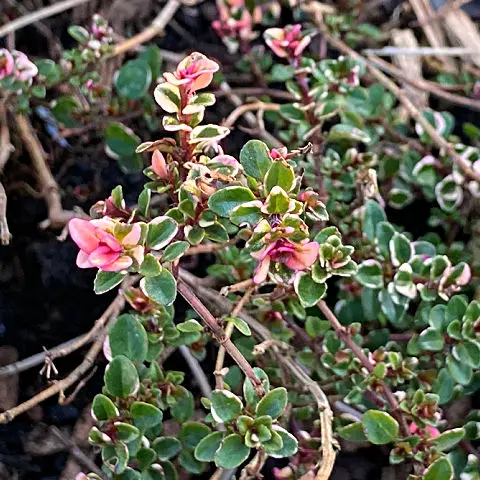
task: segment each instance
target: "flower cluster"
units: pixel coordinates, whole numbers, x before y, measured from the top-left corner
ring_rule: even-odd
[[[282,58],[287,58],[291,60],[301,56],[306,47],[311,43],[311,36],[302,31],[302,27],[299,23],[294,25],[290,25],[283,28],[270,28],[265,31],[264,35],[265,41],[276,55]]]
[[[0,80],[6,77],[11,76],[20,81],[30,84],[35,76],[38,74],[38,67],[32,62],[31,62],[25,54],[19,51],[15,50],[10,51],[4,48],[0,50]]]

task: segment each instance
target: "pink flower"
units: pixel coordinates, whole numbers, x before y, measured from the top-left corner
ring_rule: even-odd
[[[80,251],[77,257],[77,266],[80,268],[91,268],[96,267],[104,271],[110,271],[115,272],[123,270],[131,266],[133,262],[132,257],[141,263],[143,255],[143,247],[138,245],[141,235],[141,228],[139,224],[134,224],[129,232],[119,241],[112,233],[116,224],[114,220],[109,217],[105,217],[100,219],[90,220],[91,221],[75,218],[69,222],[69,228],[70,236],[79,247]],[[124,254],[126,249],[129,249],[130,256]]]
[[[279,148],[274,148],[270,150],[270,156],[275,160],[280,159],[284,159],[286,158],[288,154],[288,150],[287,147],[281,147]]]
[[[280,239],[258,251],[251,255],[261,261],[256,269],[253,281],[258,284],[261,283],[266,279],[269,269],[271,261],[285,264],[289,268],[296,271],[302,271],[310,267],[317,260],[319,249],[319,244],[315,242],[293,243],[288,240]]]
[[[437,438],[441,435],[438,429],[429,425],[426,425],[425,429],[423,429],[419,428],[417,424],[413,422],[409,425],[409,430],[412,435],[418,435],[424,437],[426,436],[427,438],[432,440]]]
[[[292,26],[290,25],[282,29],[280,28],[270,28],[265,31],[264,36],[266,42],[276,55],[282,58],[292,58],[300,56],[303,51],[311,41],[311,37],[308,35],[302,37],[301,27],[300,23]]]
[[[12,54],[6,49],[2,48],[0,51],[0,79],[1,79],[13,73],[15,63]]]
[[[14,75],[21,81],[27,82],[31,82],[34,77],[38,74],[38,69],[36,65],[28,59],[27,55],[20,51],[14,50],[12,53],[15,63],[15,68]]]
[[[165,159],[163,155],[159,150],[155,150],[152,155],[152,168],[154,172],[159,178],[163,179],[167,177],[168,176],[168,172],[167,165]]]
[[[183,85],[193,91],[207,87],[211,83],[214,73],[219,69],[219,65],[202,54],[195,51],[179,63],[175,72],[168,72],[164,73],[164,77],[167,82],[173,85],[178,86]]]

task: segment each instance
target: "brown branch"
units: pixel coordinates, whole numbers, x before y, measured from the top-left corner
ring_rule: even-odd
[[[173,17],[181,5],[180,0],[168,0],[168,1],[160,13],[152,22],[150,26],[138,34],[116,45],[114,52],[114,55],[120,55],[138,46],[151,40],[163,32],[166,26]]]
[[[252,367],[242,354],[228,337],[210,312],[186,283],[180,278],[177,284],[178,291],[192,307],[209,328],[221,346],[223,346],[235,362],[256,387],[257,392],[261,395],[264,394],[262,384],[255,374]]]
[[[437,97],[453,103],[461,105],[475,110],[480,111],[480,101],[475,99],[452,93],[443,88],[435,82],[418,78],[414,79],[405,74],[402,70],[375,55],[369,55],[368,60],[389,73],[420,90],[426,91]]]
[[[244,117],[246,121],[253,130],[255,134],[259,135],[261,138],[272,146],[276,148],[282,147],[283,145],[279,140],[264,129],[262,129],[253,113],[249,111],[244,113]],[[243,100],[237,95],[233,91],[229,84],[225,81],[220,84],[220,89],[234,106],[239,107],[244,104]]]
[[[236,121],[243,115],[247,112],[255,111],[257,110],[262,111],[279,111],[281,105],[272,103],[266,103],[259,101],[256,102],[242,105],[235,108],[229,115],[222,123],[222,125],[228,128],[232,128]]]
[[[50,430],[55,437],[67,448],[71,456],[81,465],[85,468],[99,476],[102,480],[106,480],[107,478],[100,468],[81,450],[75,442],[68,438],[55,426],[51,426]]]
[[[222,371],[224,363],[225,355],[225,347],[222,345],[220,345],[217,355],[215,366],[214,374],[216,378],[216,389],[224,389],[224,383],[223,381],[224,375]],[[246,303],[250,298],[255,288],[251,286],[247,290],[243,296],[236,305],[231,313],[231,317],[237,317],[240,311],[242,310]],[[225,329],[225,338],[230,339],[234,329],[234,324],[229,321]]]
[[[65,378],[54,383],[49,387],[28,400],[19,405],[0,414],[0,424],[8,423],[16,417],[49,398],[57,394],[64,394],[65,390],[72,386],[83,377],[94,364],[96,358],[102,349],[104,339],[107,333],[108,327],[116,318],[115,312],[119,313],[125,304],[125,298],[120,289],[119,293],[108,309],[110,315],[103,314],[101,318],[97,321],[93,328],[97,332],[103,327],[103,331],[98,335],[81,364],[76,368]],[[125,287],[132,284],[137,280],[137,277],[128,277],[123,284]],[[80,338],[75,344],[83,345],[82,341],[88,334]],[[71,352],[74,344],[64,350]]]
[[[271,343],[270,348],[275,353],[278,360],[310,393],[315,398],[319,412],[321,431],[321,446],[322,460],[315,477],[316,480],[328,480],[332,471],[335,460],[335,452],[332,426],[333,414],[327,398],[320,386],[307,375],[303,367],[299,365],[296,361],[281,351],[277,345]],[[232,303],[227,298],[223,297],[217,292],[199,284],[197,277],[186,271],[180,268],[180,275],[181,279],[191,285],[204,301],[208,302],[216,306],[222,313],[226,314],[231,311],[233,307]],[[249,325],[258,337],[265,341],[271,342],[272,338],[270,331],[263,325],[250,315],[241,310],[237,315],[241,318]]]
[[[341,52],[361,61],[366,63],[367,68],[373,77],[387,88],[405,107],[413,118],[422,126],[424,130],[432,139],[438,147],[444,150],[463,172],[466,176],[480,182],[480,174],[473,170],[469,164],[469,162],[456,153],[452,145],[444,139],[426,119],[405,94],[394,82],[373,65],[371,59],[366,59],[349,47],[342,41],[330,35],[327,31],[321,18],[317,15],[315,18],[318,26],[323,35],[327,40],[330,43]]]
[[[423,27],[433,22],[440,20],[444,17],[449,13],[458,9],[467,4],[473,0],[452,0],[444,4],[432,15],[428,16],[421,21],[417,22],[419,26]]]
[[[317,305],[331,325],[340,339],[344,342],[354,355],[361,363],[364,368],[371,374],[374,370],[374,366],[362,349],[353,339],[346,329],[340,323],[334,314],[322,299]],[[392,410],[392,414],[396,417],[400,424],[403,435],[408,436],[409,432],[407,422],[399,408],[399,405],[389,386],[383,381],[383,393]]]
[[[6,104],[7,98],[3,98],[0,104],[0,173],[2,173],[5,166],[9,159],[11,154],[14,149],[10,142],[10,132],[8,126]],[[3,185],[0,181],[0,243],[3,245],[8,245],[11,237],[6,216],[7,204],[7,196]]]
[[[44,229],[51,227],[56,228],[63,227],[71,219],[75,217],[89,218],[86,215],[75,211],[63,209],[58,185],[53,176],[49,168],[41,145],[28,119],[23,114],[16,114],[16,122],[20,136],[30,155],[37,179],[47,204],[48,214],[48,218],[44,221],[40,223],[40,227]]]

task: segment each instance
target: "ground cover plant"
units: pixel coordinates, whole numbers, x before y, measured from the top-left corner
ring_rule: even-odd
[[[454,61],[453,48],[390,47],[389,26],[431,42],[429,25],[460,14],[476,33],[476,24],[454,4],[422,17],[419,2],[402,2],[394,9],[373,10],[373,2],[298,2],[226,0],[207,2],[168,0],[135,36],[115,18],[117,3],[77,24],[65,18],[64,39],[31,14],[6,22],[0,33],[9,37],[0,52],[0,171],[6,170],[0,187],[0,236],[4,251],[4,276],[15,294],[17,278],[38,300],[22,307],[27,324],[4,320],[2,335],[25,359],[2,361],[0,380],[13,397],[2,400],[0,437],[5,451],[0,460],[8,478],[152,480],[187,478],[273,478],[277,479],[392,478],[415,480],[479,479],[480,306],[478,292],[478,207],[480,172],[480,131],[474,118],[480,107],[477,60],[465,48]],[[11,461],[20,448],[7,436],[29,417],[24,452],[61,460],[61,478],[42,463],[29,470]],[[35,21],[40,36],[47,38],[50,56],[19,50],[21,22]],[[72,437],[53,425],[46,430],[62,445],[41,454],[30,445],[45,423],[69,424],[77,422]],[[343,451],[375,458],[367,476],[341,474]],[[44,352],[31,356],[23,342],[35,349],[36,301],[47,320],[39,320]],[[188,31],[200,18],[210,28],[205,46]],[[42,364],[23,381],[32,384],[18,397],[18,374]],[[408,61],[407,53],[415,58],[411,72],[382,59]],[[66,466],[59,450],[72,454]],[[55,347],[55,328],[63,334]]]

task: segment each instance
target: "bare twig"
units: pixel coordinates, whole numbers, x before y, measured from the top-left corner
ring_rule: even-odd
[[[214,373],[216,380],[216,388],[221,390],[224,386],[223,380],[224,376],[223,371],[222,373],[224,363],[225,355],[225,349],[223,345],[220,345],[217,356]],[[250,286],[234,308],[231,314],[232,317],[236,317],[242,309],[251,296],[255,288]],[[234,329],[234,324],[229,321],[225,329],[225,337],[230,339]]]
[[[151,40],[164,31],[165,27],[173,17],[181,5],[180,0],[168,0],[168,1],[160,13],[152,22],[150,26],[138,34],[116,45],[114,55],[119,55],[138,46]]]
[[[368,57],[369,61],[376,65],[381,69],[410,84],[418,89],[426,91],[437,97],[450,102],[480,111],[480,101],[475,99],[452,93],[443,89],[441,85],[431,81],[418,78],[414,80],[408,76],[405,72],[382,59],[373,55]],[[372,72],[373,64],[369,64],[371,74]],[[362,57],[360,57],[364,61],[366,60]]]
[[[28,119],[22,113],[15,116],[19,133],[30,155],[34,169],[48,208],[48,218],[39,225],[43,229],[51,227],[55,228],[62,227],[71,219],[75,217],[88,217],[84,214],[70,210],[64,210],[62,206],[59,188],[49,168],[40,143]]]
[[[222,345],[244,373],[252,382],[255,386],[257,391],[260,395],[263,395],[263,388],[261,382],[256,376],[254,371],[249,363],[229,338],[227,338],[223,330],[210,312],[187,284],[180,278],[177,285],[178,291],[193,308],[211,331],[220,345]]]
[[[64,392],[82,378],[94,364],[96,358],[102,349],[105,336],[108,330],[107,328],[116,317],[111,315],[115,312],[120,312],[125,304],[125,298],[120,291],[119,294],[113,302],[116,308],[111,311],[112,303],[109,308],[110,315],[103,315],[104,318],[100,325],[105,327],[102,332],[98,335],[81,364],[71,372],[68,376],[61,380],[55,382],[49,387],[28,400],[17,406],[0,414],[0,424],[8,423],[16,417],[49,398],[57,394],[64,394]],[[124,280],[124,286],[131,285],[138,277],[130,277]],[[94,327],[97,332],[101,327],[96,323]],[[77,341],[77,344],[82,342]],[[73,348],[73,345],[68,348]]]
[[[255,116],[252,112],[248,111],[244,113],[244,117],[246,121],[255,132],[259,136],[273,147],[278,148],[283,145],[278,139],[265,130],[260,127]],[[244,104],[243,100],[237,95],[233,91],[229,84],[225,81],[220,84],[220,88],[226,96],[234,106],[239,107]]]
[[[232,128],[236,121],[243,115],[247,112],[260,110],[263,111],[277,111],[281,108],[279,104],[270,103],[266,103],[259,101],[252,103],[246,104],[236,107],[222,123],[222,125],[228,128]]]
[[[321,445],[322,461],[316,475],[316,480],[328,480],[332,471],[335,460],[335,450],[333,446],[335,442],[333,438],[332,423],[333,415],[327,398],[319,385],[306,374],[303,368],[293,359],[278,349],[278,346],[272,344],[271,349],[275,353],[278,360],[298,381],[308,389],[316,401],[319,413],[321,428]],[[199,284],[197,277],[186,271],[180,269],[180,278],[191,285],[195,290],[204,300],[216,306],[221,312],[225,314],[231,311],[233,307],[231,302],[227,298],[223,297],[216,291],[204,287]],[[263,325],[250,315],[241,310],[237,315],[248,323],[257,336],[266,341],[273,340],[270,331]]]
[[[374,370],[374,366],[358,344],[356,344],[352,337],[340,323],[334,314],[322,299],[317,305],[331,325],[340,339],[344,342],[354,355],[361,363],[364,368],[371,374]],[[383,393],[392,410],[392,412],[399,422],[403,435],[408,436],[409,432],[408,426],[405,418],[400,411],[398,402],[387,384],[383,382]]]
[[[478,51],[470,48],[462,47],[427,47],[407,48],[392,46],[388,46],[380,49],[366,49],[362,50],[362,54],[366,55],[388,56],[406,55],[421,56],[433,55],[436,56],[460,56],[474,54],[478,54]]]
[[[75,442],[66,437],[57,427],[51,425],[50,430],[54,435],[69,450],[70,454],[74,457],[76,461],[86,469],[96,474],[102,479],[107,480],[107,478],[103,472],[99,468],[90,458],[86,456],[84,452],[77,446]]]
[[[452,145],[444,139],[426,119],[405,94],[394,82],[373,65],[371,61],[372,57],[367,60],[347,45],[342,41],[330,35],[324,26],[322,18],[317,15],[315,19],[320,30],[329,43],[342,52],[363,62],[366,62],[367,68],[373,77],[382,84],[403,104],[410,114],[423,128],[437,146],[445,151],[452,160],[463,172],[468,177],[480,182],[480,174],[472,169],[469,162],[456,153]]]
[[[441,19],[451,12],[452,12],[471,2],[473,0],[452,0],[454,1],[449,1],[440,7],[435,13],[424,18],[419,22],[419,26],[425,27],[424,26],[437,21]]]
[[[6,216],[7,202],[7,196],[3,185],[0,181],[0,243],[3,245],[8,245],[10,242],[10,238],[11,236]]]
[[[212,391],[208,380],[200,364],[196,358],[195,359],[189,349],[184,344],[179,347],[180,352],[184,358],[188,365],[192,373],[194,378],[198,385],[204,397],[210,398]]]
[[[10,133],[7,120],[6,99],[4,97],[0,103],[0,172],[1,174],[13,150],[13,147],[10,142]],[[3,246],[9,244],[11,237],[6,216],[7,206],[7,196],[3,185],[0,181],[0,242]]]
[[[288,101],[294,101],[295,97],[290,93],[286,91],[268,88],[256,87],[240,87],[236,88],[232,88],[231,93],[235,95],[250,96],[270,96],[270,97]],[[216,99],[221,98],[227,95],[227,93],[221,90],[215,93]]]
[[[0,27],[0,39],[10,33],[29,25],[67,10],[86,3],[92,0],[65,0],[37,10],[14,20]]]

